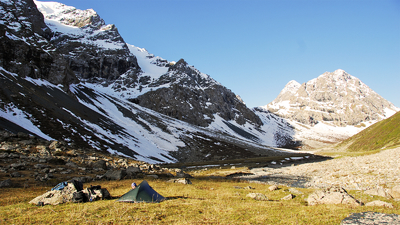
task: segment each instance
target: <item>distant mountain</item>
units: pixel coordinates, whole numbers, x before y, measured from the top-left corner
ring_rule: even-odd
[[[374,124],[364,130],[340,143],[338,147],[346,147],[347,150],[355,152],[380,150],[400,145],[400,112],[398,112],[390,117]]]
[[[59,3],[27,0],[23,1],[0,0],[0,100],[0,127],[13,132],[23,131],[46,139],[63,140],[83,148],[93,148],[124,155],[148,162],[202,161],[286,154],[272,147],[295,146],[293,127],[282,119],[266,111],[260,116],[259,111],[249,109],[237,95],[207,75],[202,73],[182,59],[175,63],[149,53],[144,49],[126,43],[114,25],[107,25],[94,10],[81,10]]]
[[[377,121],[388,118],[400,109],[396,107],[375,92],[357,78],[348,74],[343,70],[339,69],[333,72],[327,72],[314,79],[300,85],[295,81],[290,81],[284,88],[275,100],[265,106],[259,107],[288,120],[296,129],[296,137],[301,140],[308,140],[309,145],[314,145],[311,140],[319,142],[332,143],[345,139]]]

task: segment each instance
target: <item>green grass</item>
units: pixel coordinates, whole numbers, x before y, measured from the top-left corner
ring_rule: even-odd
[[[339,144],[338,147],[340,147],[348,145],[347,150],[351,152],[365,152],[379,150],[400,146],[400,112],[387,119],[379,122],[369,127]]]
[[[4,188],[0,193],[0,224],[107,224],[237,224],[337,224],[351,213],[367,211],[373,211],[399,214],[400,202],[389,201],[396,207],[391,209],[379,207],[355,207],[340,205],[329,205],[307,206],[305,199],[314,190],[308,189],[297,189],[305,193],[291,200],[285,201],[279,199],[289,194],[286,186],[277,191],[270,192],[267,185],[261,184],[236,182],[231,180],[199,179],[194,178],[191,185],[169,183],[164,180],[149,180],[149,184],[157,191],[169,200],[159,203],[124,203],[116,202],[115,199],[76,204],[70,203],[54,206],[38,207],[27,203],[32,199],[50,189],[49,187],[25,188]],[[96,182],[91,184],[99,184],[109,190],[112,196],[120,196],[130,189],[131,179],[122,181]],[[256,201],[245,196],[252,192],[263,193],[268,197],[270,201]],[[374,199],[357,192],[349,192],[362,201],[369,201]],[[256,189],[236,189],[235,186],[245,187],[249,185]],[[139,183],[142,180],[132,180]]]

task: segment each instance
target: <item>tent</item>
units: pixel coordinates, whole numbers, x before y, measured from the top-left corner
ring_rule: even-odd
[[[143,181],[134,189],[132,189],[119,198],[117,201],[122,202],[137,202],[135,203],[142,202],[160,202],[166,199],[166,198],[161,195],[154,190],[148,183],[147,181]]]

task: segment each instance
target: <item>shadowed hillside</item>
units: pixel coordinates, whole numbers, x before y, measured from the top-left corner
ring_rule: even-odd
[[[350,151],[370,151],[382,149],[396,146],[400,145],[400,112],[397,113],[385,120],[379,122],[375,124],[346,140],[341,143],[339,147],[348,145],[347,149]]]

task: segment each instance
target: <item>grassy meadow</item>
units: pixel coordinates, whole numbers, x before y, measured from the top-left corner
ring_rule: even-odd
[[[337,147],[346,146],[347,151],[352,152],[360,152],[377,151],[388,148],[394,147],[400,145],[400,111],[389,118],[376,123],[367,128],[361,132],[340,143]]]
[[[0,194],[0,224],[337,224],[351,213],[369,211],[400,214],[400,202],[391,201],[378,197],[373,198],[358,192],[348,192],[358,199],[364,202],[381,199],[392,203],[395,207],[391,209],[380,207],[354,207],[342,205],[329,205],[307,206],[305,199],[314,190],[310,189],[297,189],[304,193],[291,200],[281,200],[281,198],[289,194],[288,187],[282,187],[278,190],[272,192],[268,190],[269,185],[254,183],[246,183],[233,180],[219,179],[192,178],[192,185],[187,185],[166,182],[166,180],[154,180],[148,179],[149,184],[162,195],[168,199],[160,203],[124,203],[116,202],[115,199],[130,190],[131,181],[139,183],[143,180],[104,181],[85,184],[84,188],[90,185],[99,185],[108,189],[114,199],[83,203],[68,203],[55,206],[48,205],[41,207],[28,204],[31,199],[48,191],[52,187],[8,188],[2,188]],[[265,194],[269,199],[268,201],[257,201],[245,196],[252,192]],[[249,186],[255,189],[244,189]]]

